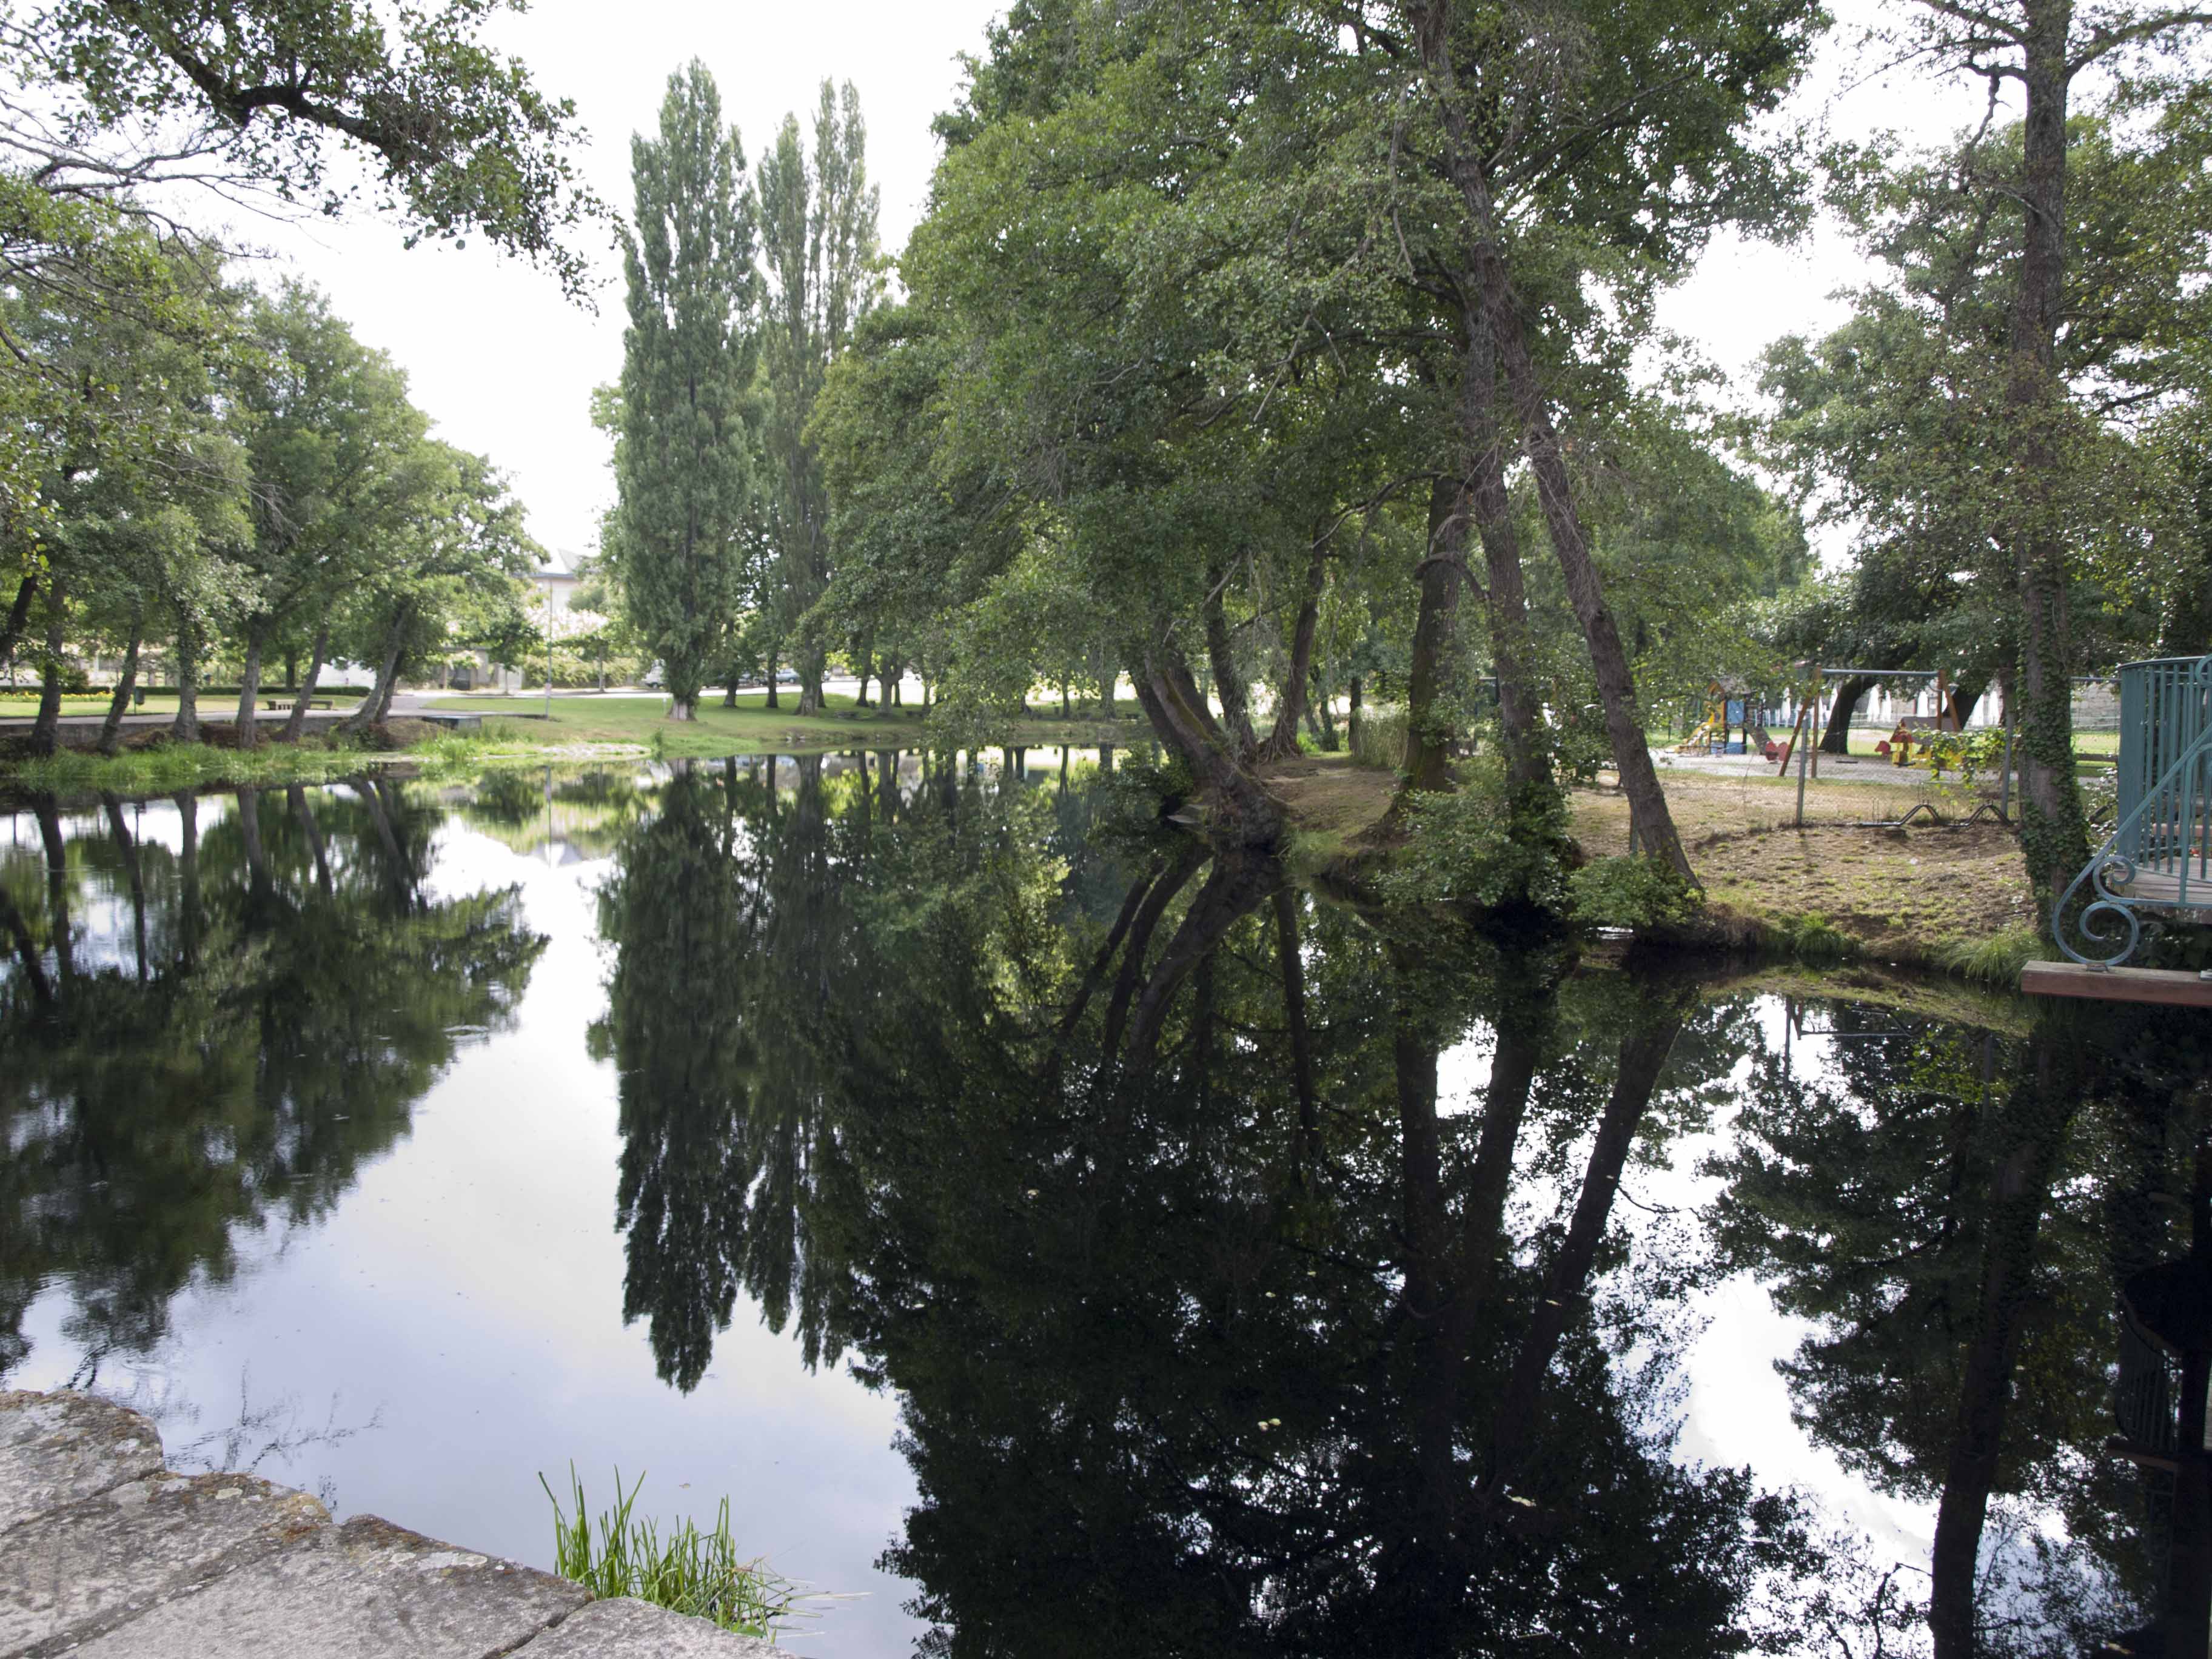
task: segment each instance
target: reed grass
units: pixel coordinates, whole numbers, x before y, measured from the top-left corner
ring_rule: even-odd
[[[625,1491],[617,1469],[615,1504],[592,1523],[584,1487],[571,1465],[572,1514],[539,1474],[555,1513],[556,1571],[603,1598],[635,1597],[683,1614],[708,1620],[724,1630],[772,1640],[795,1614],[800,1588],[768,1568],[760,1559],[741,1559],[732,1533],[729,1501],[722,1499],[713,1529],[703,1531],[688,1518],[663,1536],[656,1522],[633,1512],[644,1475]]]
[[[1352,729],[1350,748],[1354,765],[1374,769],[1395,771],[1403,764],[1407,729],[1407,712],[1403,706],[1372,705],[1364,709]]]

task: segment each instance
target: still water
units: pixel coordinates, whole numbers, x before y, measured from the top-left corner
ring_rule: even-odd
[[[97,1389],[155,1416],[175,1462],[256,1471],[468,1546],[548,1565],[550,1513],[538,1478],[647,1476],[643,1508],[706,1518],[729,1496],[743,1546],[836,1599],[784,1643],[814,1655],[1877,1653],[2156,1651],[2131,1631],[2202,1617],[2204,1309],[2212,1277],[2211,1055],[2198,1018],[2045,1007],[1964,990],[1589,960],[1376,903],[1182,838],[1097,754],[1030,750],[497,775],[471,789],[398,781],[0,809],[0,1383]]]

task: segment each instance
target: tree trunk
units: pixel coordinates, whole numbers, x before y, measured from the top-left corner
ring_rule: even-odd
[[[0,669],[3,669],[13,661],[15,653],[26,628],[29,613],[40,586],[38,574],[34,572],[23,575],[4,623],[0,624]]]
[[[356,733],[382,720],[388,707],[404,643],[406,614],[404,606],[387,627],[384,653],[370,693],[353,713],[341,725],[340,730]]]
[[[858,675],[855,701],[855,708],[864,708],[871,706],[867,696],[867,691],[872,664],[872,634],[863,636],[858,648]]]
[[[1506,267],[1480,149],[1469,131],[1449,53],[1450,0],[1433,0],[1415,10],[1419,51],[1435,91],[1445,127],[1447,166],[1468,211],[1480,317],[1493,343],[1533,473],[1547,529],[1591,659],[1620,784],[1630,802],[1632,833],[1640,846],[1695,882],[1649,750],[1629,664],[1575,504],[1564,456],[1525,335],[1516,295]]]
[[[1281,838],[1284,809],[1239,761],[1231,741],[1207,709],[1186,664],[1165,648],[1149,660],[1138,688],[1140,702],[1160,738],[1184,757],[1213,809],[1215,832],[1239,845],[1272,847]]]
[[[799,665],[799,698],[795,713],[801,716],[821,714],[823,708],[822,685],[825,665],[824,654],[817,649],[809,649],[804,653]]]
[[[304,684],[295,692],[294,704],[284,726],[283,739],[285,743],[297,744],[301,739],[309,704],[313,696],[327,650],[329,625],[325,622],[319,624],[312,648],[308,669]]]
[[[1362,680],[1358,675],[1350,677],[1348,684],[1347,741],[1356,750],[1358,740],[1362,708]]]
[[[297,784],[289,787],[288,797],[310,850],[316,876],[317,885],[325,900],[332,896],[332,885],[325,845],[304,789]]]
[[[1298,898],[1291,886],[1279,887],[1273,896],[1279,958],[1286,1020],[1291,1040],[1294,1082],[1298,1105],[1298,1166],[1303,1172],[1313,1156],[1317,1132],[1317,1115],[1313,1060],[1307,1019],[1306,996],[1298,925]]]
[[[1936,1659],[1972,1659],[1980,1650],[1976,1639],[1975,1595],[1979,1543],[1996,1478],[2021,1342],[2035,1301],[2034,1259],[2040,1224],[2077,1091],[2070,1059],[2081,1050],[2071,1021],[2047,1014],[2033,1036],[2028,1072],[2015,1085],[2013,1113],[2018,1136],[1993,1176],[1978,1308],[1966,1361],[1931,1552],[1929,1624]]]
[[[137,981],[143,986],[148,978],[148,945],[147,906],[142,861],[125,821],[121,800],[113,793],[103,792],[101,798],[112,838],[123,864],[132,904]]]
[[[1683,1020],[1677,1011],[1642,1021],[1621,1041],[1613,1090],[1598,1128],[1574,1212],[1516,1355],[1496,1410],[1482,1489],[1483,1498],[1493,1504],[1504,1495],[1520,1462],[1534,1441],[1541,1385],[1575,1304],[1579,1301],[1603,1235],[1629,1151]]]
[[[777,650],[772,647],[769,653],[766,666],[766,692],[764,708],[771,711],[780,708],[777,678],[780,666]]]
[[[1515,823],[1526,825],[1551,817],[1559,796],[1540,728],[1527,610],[1522,559],[1505,477],[1503,444],[1497,427],[1494,345],[1477,313],[1465,319],[1469,339],[1461,411],[1470,471],[1470,505],[1485,556],[1487,584],[1486,611],[1498,684],[1501,735]]]
[[[1115,708],[1117,671],[1110,662],[1102,660],[1098,672],[1101,702],[1101,718],[1109,720],[1117,718]]]
[[[1208,663],[1222,706],[1224,725],[1235,741],[1235,757],[1240,764],[1249,765],[1257,757],[1258,745],[1249,714],[1249,690],[1242,670],[1238,667],[1225,616],[1226,573],[1219,568],[1210,568],[1206,574],[1210,587],[1202,610]]]
[[[1838,687],[1831,713],[1819,746],[1820,753],[1848,756],[1849,733],[1859,704],[1879,683],[1875,676],[1858,675],[1848,678]]]
[[[1455,788],[1449,766],[1456,697],[1457,637],[1456,615],[1462,582],[1468,578],[1463,559],[1468,514],[1459,479],[1440,476],[1432,483],[1425,556],[1417,571],[1419,596],[1407,684],[1407,721],[1399,803],[1416,792],[1443,793]]]
[[[61,695],[61,671],[66,626],[66,583],[58,574],[48,588],[46,637],[40,702],[29,742],[33,755],[52,756],[58,749]]]
[[[258,746],[258,701],[264,636],[269,623],[264,620],[258,620],[248,626],[234,728],[239,749],[250,750]]]
[[[2055,482],[2059,459],[2060,390],[2055,374],[2055,343],[2064,299],[2064,245],[2069,75],[2066,54],[2073,8],[2068,0],[2029,0],[2023,57],[2025,102],[2021,200],[2025,211],[2024,245],[2010,326],[2011,363],[2006,393],[2011,477],[2008,494],[2017,517],[2007,528],[2021,617],[2017,675],[2021,720],[2015,750],[2021,781],[2021,846],[2044,929],[2052,928],[2051,904],[2089,857],[2088,836],[2075,780],[2071,722],[2071,654],[2068,563]]]
[[[194,618],[180,615],[177,635],[178,708],[169,730],[173,741],[197,744],[201,737],[197,706],[199,676],[199,629]]]
[[[1316,538],[1310,552],[1304,593],[1292,630],[1288,665],[1269,736],[1261,750],[1261,758],[1273,761],[1289,759],[1298,752],[1297,725],[1310,714],[1307,699],[1313,674],[1313,654],[1317,631],[1319,604],[1326,581],[1326,543]]]
[[[143,641],[143,631],[138,617],[134,615],[129,641],[97,745],[99,753],[108,757],[118,753],[123,722],[135,685]]]
[[[179,896],[179,967],[187,974],[197,968],[203,910],[198,860],[197,791],[188,790],[179,792],[174,798],[179,812],[180,840],[178,867]]]

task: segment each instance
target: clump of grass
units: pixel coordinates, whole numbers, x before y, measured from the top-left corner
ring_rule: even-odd
[[[757,1559],[740,1560],[731,1530],[729,1501],[722,1499],[713,1530],[703,1532],[690,1519],[661,1537],[656,1522],[632,1513],[644,1476],[625,1491],[617,1470],[615,1505],[599,1516],[595,1532],[582,1483],[571,1466],[574,1513],[568,1512],[541,1473],[539,1477],[555,1511],[556,1573],[592,1590],[599,1598],[635,1597],[689,1616],[708,1619],[726,1631],[771,1639],[793,1616],[800,1589]]]
[[[2033,927],[2014,927],[1986,938],[1948,940],[1935,951],[1936,961],[1946,970],[1968,979],[2008,988],[2017,983],[2026,963],[2044,955],[2041,939]]]
[[[1374,705],[1364,709],[1352,729],[1350,750],[1354,765],[1382,770],[1395,770],[1403,764],[1407,728],[1407,713],[1403,706]]]

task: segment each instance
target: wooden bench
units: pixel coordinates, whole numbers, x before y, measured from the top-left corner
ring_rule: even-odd
[[[297,700],[265,699],[261,702],[261,708],[265,712],[289,712]],[[329,699],[315,698],[309,700],[307,705],[310,709],[328,709],[333,708],[333,701]]]

